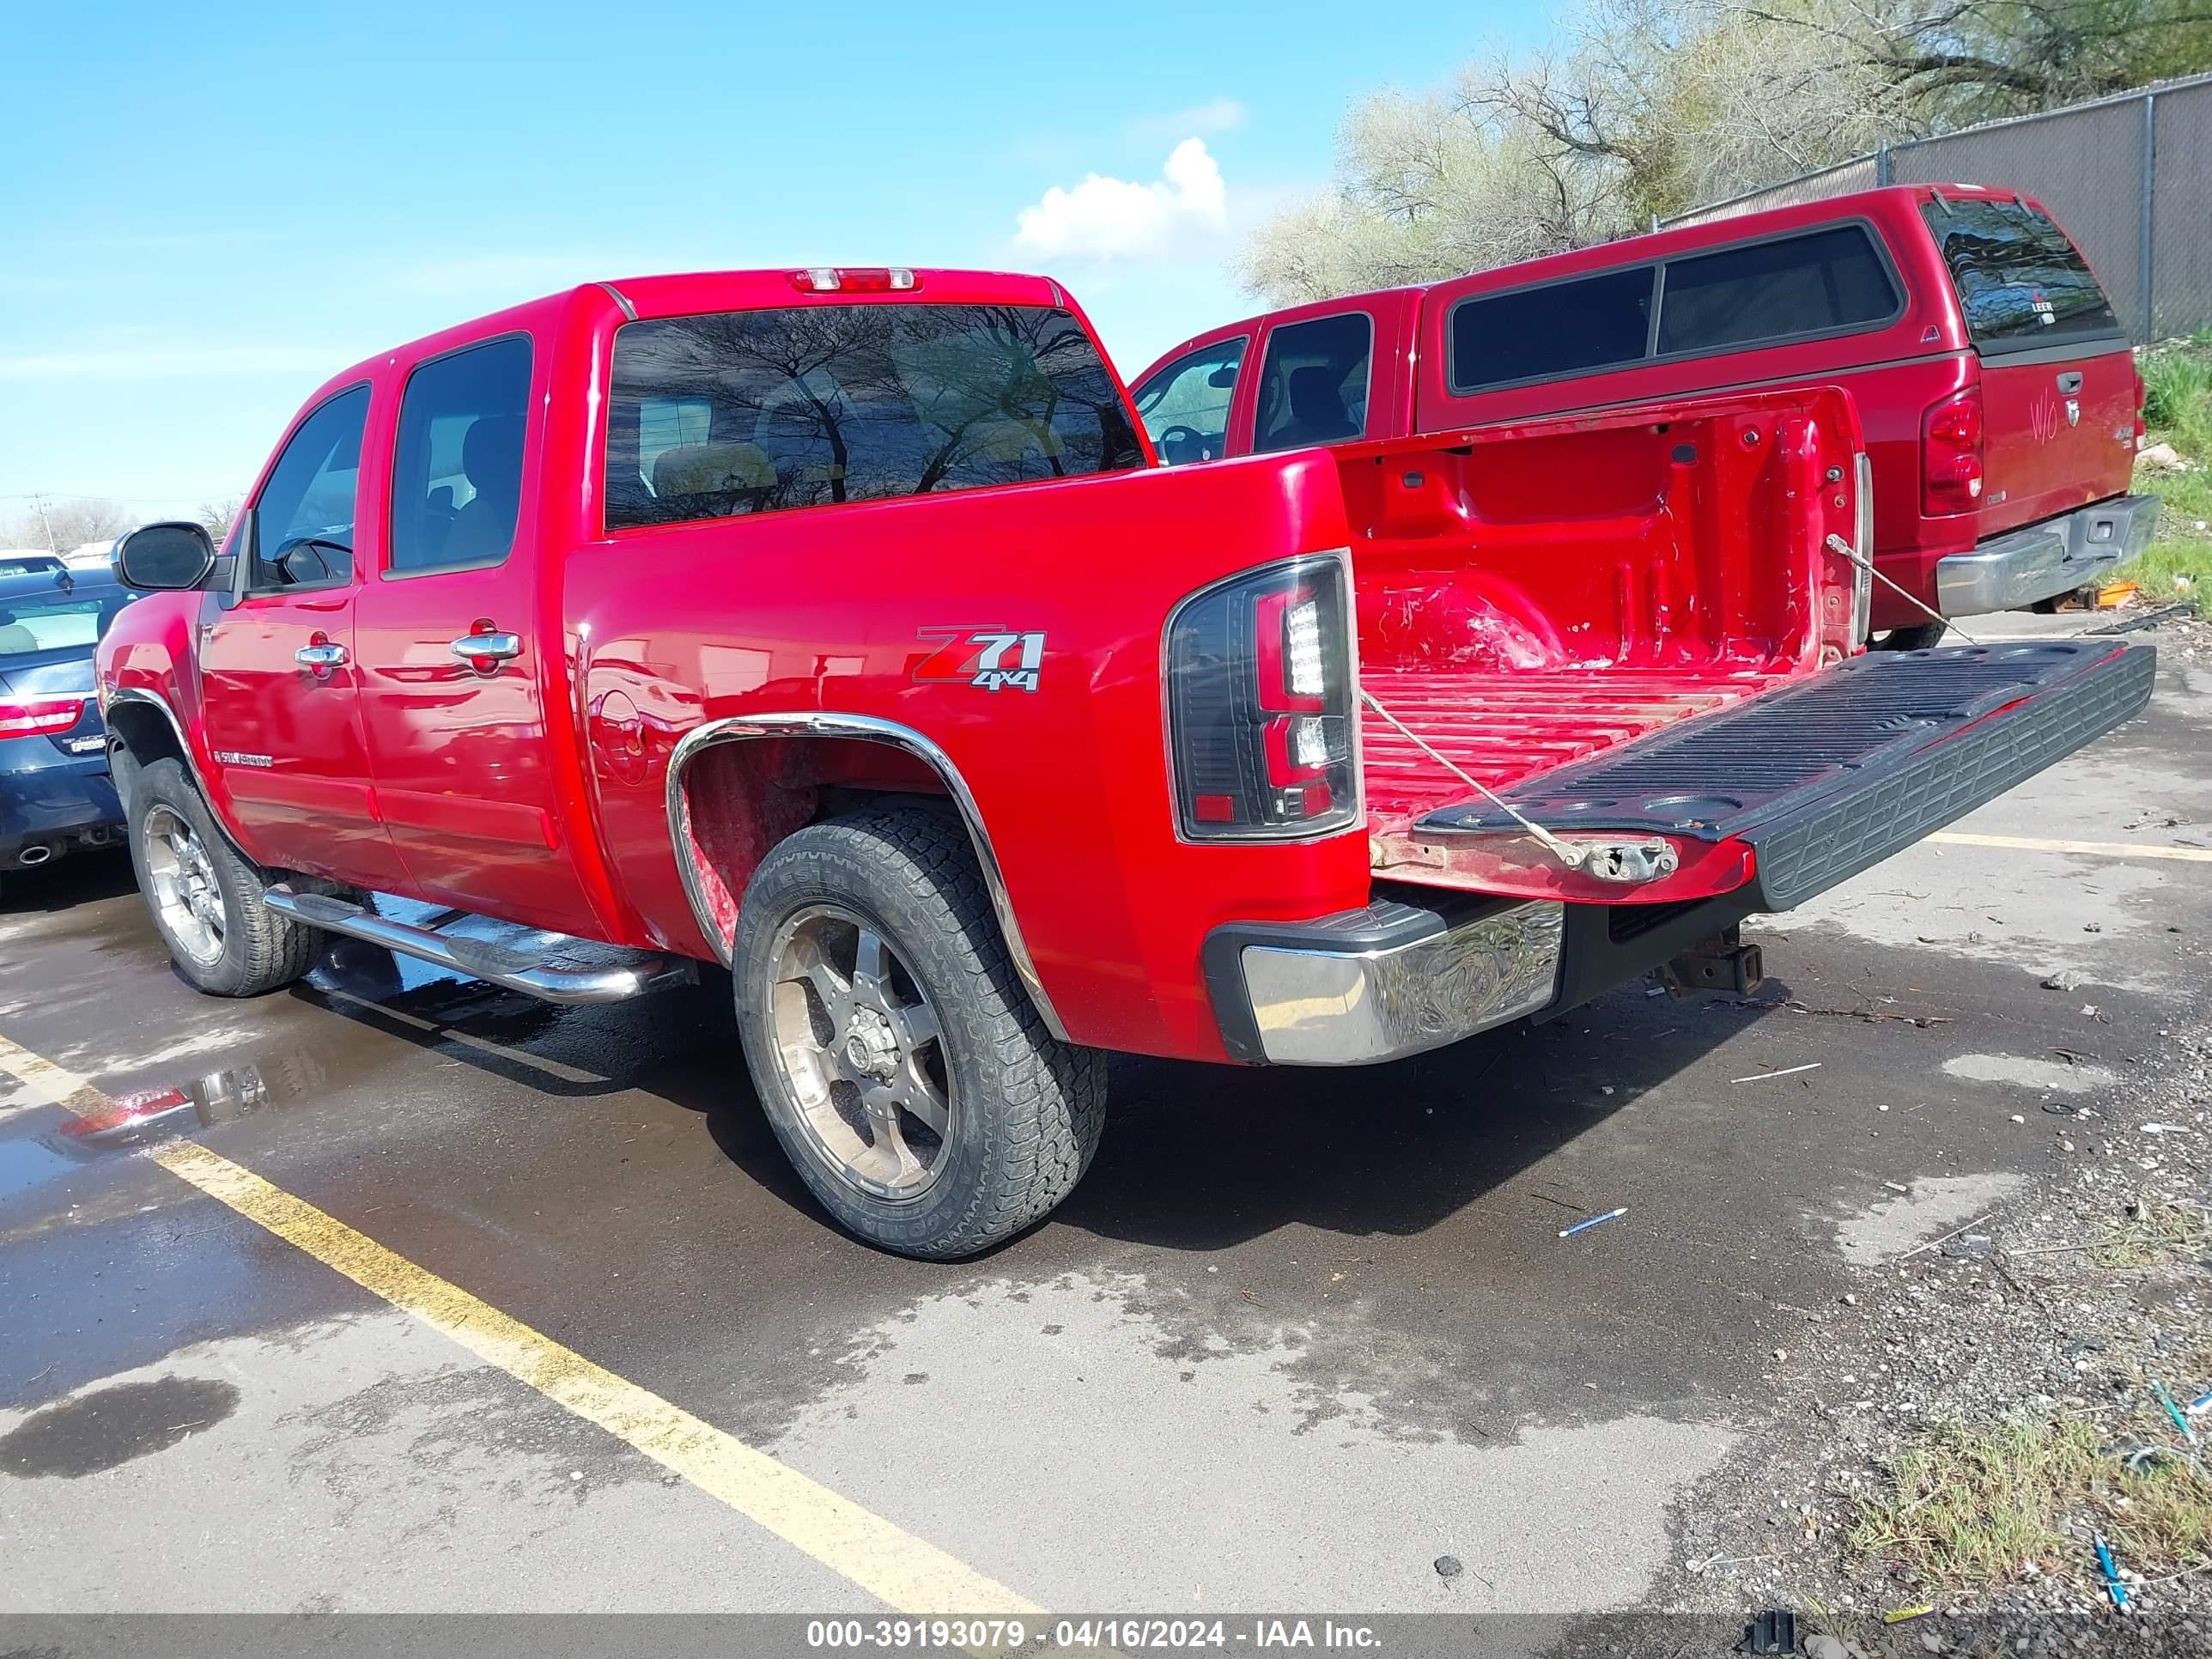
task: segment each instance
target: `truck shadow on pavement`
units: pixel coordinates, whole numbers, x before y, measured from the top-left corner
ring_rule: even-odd
[[[1772,982],[1759,1000],[1647,1001],[1641,981],[1550,1025],[1509,1028],[1392,1065],[1352,1068],[1225,1068],[1139,1059],[1117,1059],[1107,1131],[1094,1167],[1055,1218],[1103,1237],[1188,1251],[1222,1250],[1291,1224],[1354,1236],[1420,1234],[1547,1161],[1765,1018],[1789,993]],[[1613,1207],[1631,1195],[1568,1158],[1518,1194],[1534,1219],[1554,1230]]]
[[[1347,1068],[1232,1068],[1115,1055],[1108,1121],[1097,1161],[1073,1195],[1042,1227],[1192,1252],[1224,1249],[1294,1223],[1353,1236],[1419,1234],[1519,1176],[1765,1018],[1789,990],[1772,981],[1759,998],[1648,999],[1641,981],[1550,1025],[1508,1029],[1389,1066]],[[637,1091],[696,1115],[729,1163],[811,1228],[824,1224],[769,1130],[744,1070],[731,1018],[727,975],[708,969],[700,985],[607,1009],[558,1009],[477,982],[444,978],[410,987],[378,948],[345,941],[326,954],[302,996],[349,1020],[547,1097],[587,1100]],[[1548,1172],[1523,1195],[1530,1210],[1559,1227],[1625,1201],[1617,1187],[1580,1186],[1571,1166]],[[1008,1249],[1057,1254],[1034,1230]]]

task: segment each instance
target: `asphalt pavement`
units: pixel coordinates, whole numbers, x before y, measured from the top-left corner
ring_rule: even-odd
[[[2063,1158],[2044,1098],[2118,1092],[2203,997],[2211,888],[2212,673],[2171,656],[2147,716],[1964,822],[1862,877],[1795,915],[1753,922],[1771,982],[1759,996],[1672,999],[1638,982],[1563,1020],[1371,1071],[1241,1071],[1118,1060],[1104,1147],[1082,1187],[1050,1221],[983,1261],[947,1267],[879,1255],[832,1231],[785,1166],[745,1084],[724,978],[629,1006],[563,1011],[338,943],[301,988],[249,1003],[198,997],[171,973],[121,858],[82,857],[0,887],[0,1612],[882,1611],[902,1539],[1037,1608],[1104,1612],[1580,1613],[1639,1605],[1675,1559],[1682,1513],[1769,1410],[1759,1373],[1799,1311],[1836,1303],[1873,1264],[1955,1227]],[[87,1100],[174,1090],[173,1124],[310,1217],[288,1236],[135,1146],[88,1147],[57,1131]],[[513,1323],[519,1349],[463,1342],[402,1280]],[[629,1416],[580,1409],[570,1361],[612,1376]],[[805,1476],[798,1509],[748,1508],[781,1471]],[[702,1429],[667,1455],[661,1416]],[[1627,1213],[1568,1239],[1562,1227],[1624,1206]]]

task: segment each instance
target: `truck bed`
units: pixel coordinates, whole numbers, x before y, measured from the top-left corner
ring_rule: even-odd
[[[1547,772],[1584,760],[1690,717],[1734,706],[1778,684],[1785,675],[1568,667],[1492,672],[1388,669],[1362,672],[1362,685],[1420,739],[1486,787],[1502,793]],[[1395,832],[1445,800],[1464,797],[1466,786],[1369,708],[1361,724],[1367,797],[1378,833]]]
[[[1680,726],[1711,720],[1794,681],[1815,678],[1856,649],[1853,566],[1833,544],[1865,532],[1854,422],[1838,392],[1746,392],[1670,407],[1480,428],[1338,451],[1352,537],[1361,687],[1420,742],[1368,707],[1360,714],[1364,787],[1376,868],[1399,878],[1496,891],[1565,891],[1545,870],[1509,880],[1494,858],[1440,858],[1421,821],[1471,798],[1463,774],[1505,793]]]

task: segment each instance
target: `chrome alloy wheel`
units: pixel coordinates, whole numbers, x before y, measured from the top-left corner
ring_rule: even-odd
[[[210,963],[221,958],[224,949],[225,915],[223,897],[204,847],[190,824],[170,806],[156,804],[147,814],[143,827],[144,854],[156,912],[169,937],[197,963]]]
[[[949,1155],[953,1105],[939,1023],[921,987],[879,932],[850,912],[832,905],[808,904],[781,925],[772,946],[769,1020],[778,1073],[814,1151],[848,1183],[875,1197],[902,1201],[917,1198],[935,1182]]]

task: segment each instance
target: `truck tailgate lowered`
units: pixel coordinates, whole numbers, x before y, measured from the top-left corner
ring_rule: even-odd
[[[2078,639],[1905,653],[1870,653],[1739,705],[1662,729],[1593,759],[1530,777],[1504,793],[1515,809],[1557,832],[1642,831],[1711,842],[1734,840],[1755,849],[1757,908],[1784,911],[1901,850],[2130,718],[2147,703],[2155,669],[2154,650]],[[1419,820],[1413,832],[1425,837],[1516,833],[1517,826],[1494,805],[1479,799],[1436,809]]]

